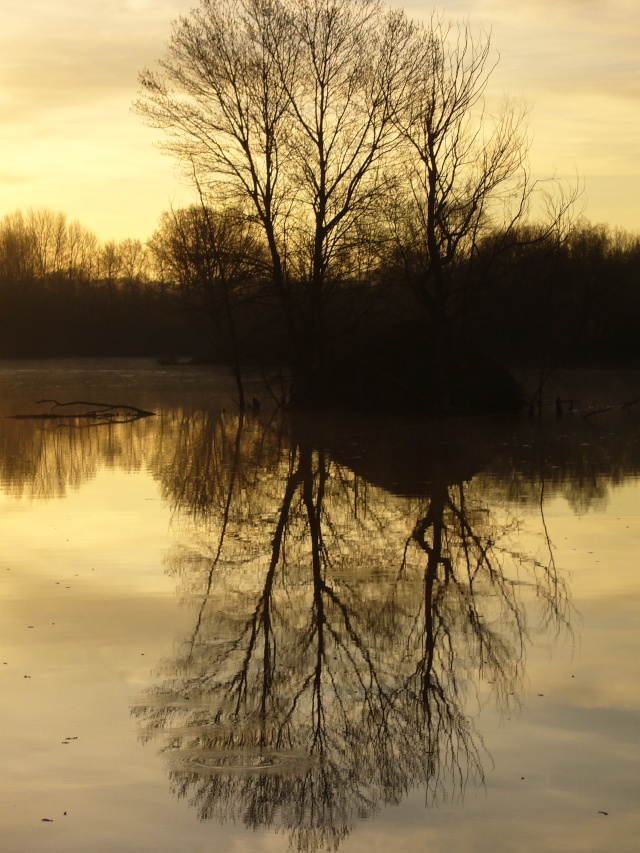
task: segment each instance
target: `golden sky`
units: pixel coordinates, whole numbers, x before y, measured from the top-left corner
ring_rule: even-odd
[[[149,238],[163,209],[189,201],[191,193],[181,184],[174,163],[154,148],[160,133],[148,128],[130,109],[138,90],[138,72],[162,56],[172,20],[195,5],[195,0],[15,0],[2,0],[0,11],[0,216],[19,208],[44,207],[62,211],[96,232],[101,239],[132,237]],[[492,44],[501,61],[492,77],[490,96],[509,95],[524,99],[531,108],[534,137],[530,160],[535,176],[581,177],[586,189],[587,218],[640,231],[640,4],[635,0],[454,0],[435,6],[454,18],[467,17],[471,23],[492,30]],[[403,5],[412,17],[428,16],[433,5],[414,1]]]

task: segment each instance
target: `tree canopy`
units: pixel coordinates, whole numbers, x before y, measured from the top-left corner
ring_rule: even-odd
[[[460,292],[472,281],[488,280],[487,261],[522,238],[538,185],[531,180],[527,160],[529,139],[526,109],[507,99],[493,115],[486,109],[485,92],[493,67],[490,36],[465,24],[450,23],[435,14],[422,25],[376,0],[201,0],[197,8],[175,23],[159,66],[141,74],[142,93],[135,107],[151,125],[164,131],[162,146],[179,160],[212,207],[231,206],[259,225],[269,263],[268,283],[278,295],[289,342],[297,394],[317,393],[330,355],[325,323],[335,293],[354,283],[364,245],[368,255],[396,263],[405,286],[413,293],[429,330],[435,374],[444,376]],[[558,236],[576,193],[558,194],[528,236],[529,241]],[[489,234],[500,234],[491,251],[478,252]],[[482,258],[485,269],[471,278],[467,270]]]

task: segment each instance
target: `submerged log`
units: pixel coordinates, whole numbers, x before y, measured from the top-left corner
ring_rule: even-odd
[[[104,424],[118,424],[129,423],[147,417],[154,416],[155,412],[145,410],[135,406],[123,404],[103,403],[79,400],[75,401],[61,402],[54,399],[44,399],[37,401],[37,405],[51,404],[51,409],[46,412],[19,414],[7,416],[13,419],[64,420],[75,420],[88,421],[91,425]],[[88,407],[83,410],[75,411],[69,411],[70,407]],[[65,408],[68,411],[60,411]]]

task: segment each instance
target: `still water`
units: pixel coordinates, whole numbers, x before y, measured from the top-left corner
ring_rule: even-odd
[[[233,402],[233,387],[220,371],[134,362],[70,362],[0,364],[0,680],[0,849],[1,853],[154,851],[416,851],[635,851],[640,833],[640,488],[640,405],[625,406],[640,394],[640,373],[557,376],[557,391],[575,400],[573,412],[556,419],[553,405],[535,422],[492,419],[442,424],[325,416],[283,418],[268,407],[240,416]],[[129,404],[155,412],[152,417],[81,420],[6,418],[54,410],[40,398]]]

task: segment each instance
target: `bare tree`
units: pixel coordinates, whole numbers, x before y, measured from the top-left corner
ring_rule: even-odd
[[[380,4],[366,0],[347,3],[328,0],[296,0],[289,5],[296,74],[289,78],[284,72],[290,57],[287,50],[282,58],[282,41],[275,41],[281,74],[290,100],[291,135],[290,140],[292,171],[289,179],[296,188],[296,226],[298,237],[297,276],[308,288],[302,325],[305,340],[311,344],[303,354],[309,359],[308,374],[322,373],[325,341],[324,316],[327,287],[341,280],[339,256],[351,239],[359,221],[366,219],[378,198],[389,188],[383,160],[396,148],[399,139],[392,120],[406,96],[412,64],[411,41],[415,30],[401,12],[386,12]]]
[[[65,214],[44,208],[28,209],[25,216],[20,210],[4,217],[0,225],[0,275],[15,280],[43,280],[53,277],[71,282],[91,282],[95,276],[97,259],[100,249],[97,237],[77,220],[68,222]]]
[[[241,206],[261,225],[269,251],[271,280],[280,300],[294,368],[294,391],[301,399],[316,395],[326,379],[329,309],[333,293],[343,292],[354,267],[354,243],[375,232],[385,210],[403,283],[409,283],[427,317],[430,338],[433,408],[447,408],[452,319],[466,304],[472,278],[489,281],[490,260],[522,237],[541,186],[531,179],[527,161],[529,142],[526,108],[507,100],[494,117],[485,106],[485,94],[493,69],[490,36],[433,16],[425,27],[411,23],[402,11],[387,9],[380,0],[201,0],[199,7],[176,23],[158,70],[142,72],[142,95],[135,107],[150,124],[166,132],[163,147],[182,162],[196,186],[214,200]],[[545,239],[562,232],[576,192],[549,194],[539,228],[529,228],[527,239]],[[481,266],[477,247],[483,247]]]
[[[164,148],[180,159],[201,186],[221,198],[251,203],[253,215],[263,228],[271,259],[271,277],[279,295],[298,375],[298,391],[313,387],[323,365],[325,291],[335,272],[332,262],[347,233],[386,186],[381,163],[399,139],[392,120],[407,90],[412,27],[401,12],[389,12],[376,0],[202,0],[198,9],[176,23],[158,72],[145,71],[141,78],[143,92],[136,109],[153,125],[167,132]],[[302,299],[293,295],[301,287]]]
[[[67,271],[69,278],[86,282],[93,281],[97,272],[99,251],[99,244],[96,235],[81,225],[80,221],[74,220],[67,227]]]
[[[251,300],[257,284],[264,277],[265,247],[255,225],[239,210],[229,208],[214,210],[207,206],[203,199],[200,205],[165,213],[149,244],[157,268],[161,269],[165,278],[170,279],[188,308],[203,316],[210,326],[218,317],[223,317],[229,337],[240,408],[244,408],[245,398],[241,372],[242,344],[236,313],[241,305]]]
[[[24,216],[20,210],[5,216],[0,224],[0,279],[4,282],[22,282],[34,279],[36,275],[33,243]]]
[[[119,243],[119,253],[121,260],[121,273],[123,281],[126,285],[131,286],[142,283],[147,280],[148,274],[148,263],[147,250],[140,240],[136,239],[126,238]]]
[[[295,333],[287,296],[286,265],[283,243],[291,190],[283,179],[283,152],[286,147],[289,99],[275,62],[274,32],[286,37],[284,12],[278,2],[255,0],[203,0],[189,16],[175,22],[165,58],[159,62],[159,72],[144,71],[141,77],[143,95],[136,105],[138,111],[154,126],[163,129],[167,135],[163,148],[178,158],[204,189],[220,199],[242,205],[249,199],[255,216],[263,228],[271,257],[273,283],[280,294],[290,335]]]
[[[66,214],[59,212],[54,212],[45,208],[27,210],[26,223],[27,232],[31,241],[35,260],[36,275],[41,278],[63,272],[65,267],[67,243],[67,233]]]
[[[106,283],[109,288],[113,288],[121,275],[123,268],[123,260],[121,252],[120,244],[113,240],[109,240],[102,245],[99,256],[99,264],[100,276]]]
[[[436,323],[444,322],[447,299],[447,271],[460,256],[469,250],[480,234],[495,226],[504,214],[508,222],[518,219],[526,209],[530,191],[526,160],[528,151],[526,112],[520,105],[507,102],[496,118],[486,115],[484,94],[493,67],[490,63],[490,40],[488,36],[475,36],[468,24],[452,25],[432,16],[431,25],[420,34],[421,61],[406,108],[398,117],[398,126],[407,146],[407,163],[404,178],[410,190],[413,224],[416,233],[411,234],[410,244],[417,247],[422,261],[422,275],[413,277],[412,284],[420,300],[427,305]]]
[[[491,260],[517,243],[546,240],[553,234],[563,238],[578,189],[563,192],[559,184],[541,184],[531,179],[528,163],[529,132],[526,106],[507,99],[494,115],[486,107],[485,92],[496,63],[492,61],[490,35],[475,34],[468,23],[453,24],[434,15],[414,43],[420,57],[411,86],[411,96],[397,114],[397,127],[404,140],[404,154],[392,230],[404,277],[425,310],[429,321],[436,381],[436,407],[447,407],[447,372],[454,320],[465,309],[472,269],[478,283],[478,249],[482,246],[484,285],[490,280]],[[533,212],[538,216],[537,227],[522,228]]]

